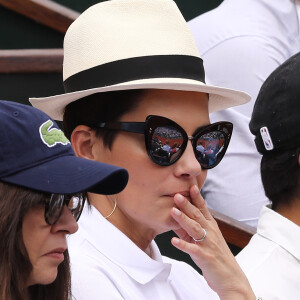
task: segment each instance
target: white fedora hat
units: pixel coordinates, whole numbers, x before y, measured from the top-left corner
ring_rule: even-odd
[[[203,64],[191,32],[184,18],[173,0],[111,0],[94,5],[81,14],[71,25],[67,31],[64,40],[64,52],[63,75],[65,94],[42,98],[29,98],[32,105],[38,108],[57,120],[62,120],[65,106],[74,101],[92,94],[111,91],[135,89],[166,89],[201,92],[209,94],[209,111],[211,112],[246,103],[250,100],[250,96],[243,92],[220,87],[206,85]]]

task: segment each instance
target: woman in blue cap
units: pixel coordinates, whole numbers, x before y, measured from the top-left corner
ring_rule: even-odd
[[[67,235],[72,234],[79,228],[76,222],[79,218],[86,199],[85,191],[91,191],[95,193],[112,194],[121,191],[127,183],[128,175],[126,170],[109,165],[76,157],[69,142],[57,125],[47,115],[35,108],[12,102],[0,101],[0,254],[0,299],[11,300],[44,300],[48,299],[63,300],[71,299],[70,292],[70,282],[69,259],[66,240]]]

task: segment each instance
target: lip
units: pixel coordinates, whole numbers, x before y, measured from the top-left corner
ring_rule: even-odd
[[[48,252],[42,256],[44,256],[48,257],[58,260],[63,261],[64,259],[64,253],[66,250],[66,248],[57,248],[55,249],[54,249],[49,252]]]

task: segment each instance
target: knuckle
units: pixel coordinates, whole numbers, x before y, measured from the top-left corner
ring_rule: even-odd
[[[201,217],[201,213],[198,209],[193,212],[193,217],[195,220],[199,220]]]
[[[191,229],[193,232],[197,232],[201,231],[201,227],[202,228],[200,224],[196,222],[193,222],[192,226],[191,224]]]

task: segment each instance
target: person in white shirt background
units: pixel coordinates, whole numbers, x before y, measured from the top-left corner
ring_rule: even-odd
[[[300,75],[300,52],[286,61],[271,74],[262,86],[255,104],[249,127],[255,137],[255,141],[258,152],[262,155],[261,166],[262,182],[267,196],[271,201],[272,205],[265,207],[261,210],[257,231],[247,246],[237,255],[237,259],[247,276],[254,291],[265,299],[294,300],[300,299],[300,286],[299,282],[300,274],[300,187],[300,91],[299,79]]]
[[[291,0],[225,0],[217,8],[201,15],[188,22],[196,41],[199,51],[203,57],[206,74],[207,83],[241,90],[245,91],[251,95],[252,100],[246,104],[211,114],[212,122],[227,120],[231,121],[234,125],[232,140],[222,164],[222,168],[217,168],[209,172],[203,188],[202,193],[209,207],[233,218],[246,223],[256,228],[261,207],[269,201],[265,195],[261,181],[259,166],[260,157],[255,148],[252,136],[248,127],[254,103],[261,85],[271,72],[282,63],[300,50],[299,19],[299,4]]]
[[[241,270],[221,234],[215,221],[210,214],[200,193],[208,169],[216,166],[224,155],[230,140],[232,125],[227,122],[210,124],[208,112],[244,103],[251,99],[245,92],[205,85],[203,64],[189,28],[174,1],[170,0],[111,0],[94,5],[77,18],[67,31],[64,41],[64,82],[66,94],[38,99],[30,99],[32,104],[59,120],[63,120],[64,133],[69,137],[78,156],[98,161],[109,162],[125,167],[129,172],[129,182],[125,191],[112,197],[102,197],[89,193],[92,208],[83,212],[78,234],[69,241],[72,270],[73,293],[77,300],[112,299],[231,299],[256,299],[247,279]],[[189,254],[203,272],[204,278],[188,264],[162,256],[154,240],[157,234],[174,230],[178,236],[171,239],[172,245]],[[200,140],[206,149],[211,145],[225,146],[211,164],[203,160],[203,155],[195,149]],[[167,139],[171,145],[180,145],[179,150],[167,161],[161,159],[153,147],[160,147]]]

